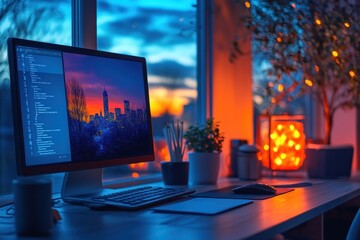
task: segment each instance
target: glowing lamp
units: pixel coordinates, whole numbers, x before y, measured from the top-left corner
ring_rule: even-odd
[[[303,116],[260,116],[258,126],[258,135],[257,142],[261,149],[262,160],[263,166],[269,169],[281,171],[298,170],[302,165],[305,158],[305,138],[303,122]]]

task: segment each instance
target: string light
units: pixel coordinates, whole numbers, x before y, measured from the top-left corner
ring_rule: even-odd
[[[319,66],[316,65],[315,67],[315,71],[318,72],[319,72],[320,69]]]
[[[335,50],[333,51],[332,52],[332,56],[334,57],[338,57],[339,55],[339,53]]]
[[[346,22],[344,24],[345,27],[349,28],[350,27],[350,23]]]
[[[354,78],[356,75],[355,71],[352,70],[350,71],[349,72],[350,77]]]
[[[246,1],[245,3],[245,7],[248,8],[252,7],[251,6],[250,2]]]
[[[320,19],[316,19],[315,22],[317,25],[321,25],[322,23]]]
[[[283,92],[284,88],[283,84],[279,84],[278,86],[278,90],[279,92]]]
[[[290,5],[294,8],[296,8],[296,4],[294,3],[293,3]]]
[[[311,87],[312,85],[313,87],[313,82],[309,79],[305,79],[305,84]]]
[[[279,37],[277,37],[277,42],[281,43],[282,41],[283,40]]]

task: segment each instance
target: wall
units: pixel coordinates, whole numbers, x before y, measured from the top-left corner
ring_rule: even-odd
[[[350,144],[354,146],[354,150],[353,165],[352,170],[359,169],[359,158],[357,148],[357,137],[358,133],[357,122],[357,110],[353,109],[349,110],[344,110],[340,109],[335,112],[333,127],[332,138],[332,144],[340,144],[338,145],[346,144]]]
[[[223,162],[221,173],[227,175],[227,165],[230,159],[230,140],[236,138],[247,139],[249,143],[253,143],[253,114],[252,91],[252,76],[251,55],[249,54],[238,58],[234,63],[230,63],[229,58],[233,40],[236,34],[244,35],[249,34],[246,30],[241,28],[237,23],[241,14],[239,4],[232,0],[214,0],[214,28],[213,51],[214,55],[213,72],[213,114],[216,121],[220,121],[221,130],[225,133],[225,142],[222,156]],[[250,40],[242,44],[246,52],[250,52]]]

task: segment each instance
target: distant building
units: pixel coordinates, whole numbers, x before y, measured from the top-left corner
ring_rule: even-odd
[[[125,115],[130,116],[130,102],[128,100],[124,100],[124,107]]]
[[[119,108],[115,108],[115,114],[116,120],[120,120],[121,113],[121,109]]]
[[[108,96],[107,92],[104,87],[103,94],[103,100],[104,110],[104,114],[105,118],[108,117],[109,113],[109,109]]]

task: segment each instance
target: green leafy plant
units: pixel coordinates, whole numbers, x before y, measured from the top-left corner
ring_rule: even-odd
[[[199,152],[222,152],[222,144],[224,140],[224,135],[220,131],[219,127],[219,123],[215,123],[213,118],[207,118],[205,125],[196,125],[190,126],[184,135],[186,142],[187,148],[192,151]]]

